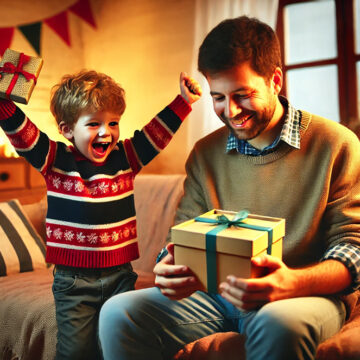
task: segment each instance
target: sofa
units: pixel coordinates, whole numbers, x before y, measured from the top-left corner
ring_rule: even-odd
[[[46,211],[46,196],[40,200],[26,204],[21,204],[21,200],[10,202],[0,200],[0,270],[2,257],[8,271],[0,277],[0,360],[52,360],[55,354],[56,332],[55,310],[51,289],[53,274],[53,267],[46,264],[43,257],[45,245],[38,242],[46,237],[44,222]],[[139,277],[135,287],[140,288],[152,286],[154,281],[152,270],[156,256],[165,243],[168,230],[172,223],[177,205],[182,195],[184,175],[144,175],[137,176],[135,183],[135,202],[137,214],[139,243],[141,258],[132,263]],[[341,359],[360,359],[360,305],[358,293],[354,293],[348,302],[349,316],[345,325],[340,332],[319,346],[316,359],[326,360]],[[239,350],[243,347],[244,339],[240,334],[230,333],[214,334],[187,345],[176,354],[175,359],[240,359]],[[24,243],[23,248],[31,247],[31,241],[25,237],[33,238],[37,250],[29,253],[34,259],[27,268],[18,264],[10,265],[11,253],[3,241],[14,241],[5,233],[16,216],[19,222],[12,226],[13,236],[22,238]],[[3,224],[1,215],[8,216]],[[20,235],[27,230],[28,235]],[[17,256],[21,258],[19,249]]]

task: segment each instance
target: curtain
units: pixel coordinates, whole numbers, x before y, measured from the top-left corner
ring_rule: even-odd
[[[279,0],[196,0],[195,9],[195,26],[194,43],[191,70],[191,75],[201,84],[203,91],[203,95],[201,99],[193,105],[193,110],[189,118],[189,127],[188,146],[190,150],[196,141],[211,132],[222,126],[222,123],[213,111],[212,100],[209,94],[209,89],[208,84],[203,75],[198,72],[197,67],[197,62],[198,50],[203,40],[209,31],[224,19],[237,17],[241,15],[247,15],[251,17],[255,17],[268,24],[275,30]]]

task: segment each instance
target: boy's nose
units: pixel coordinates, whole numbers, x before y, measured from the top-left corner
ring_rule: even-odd
[[[105,136],[109,133],[108,130],[107,126],[101,126],[99,130],[99,136]]]

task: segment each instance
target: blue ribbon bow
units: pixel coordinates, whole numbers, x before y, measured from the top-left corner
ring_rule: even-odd
[[[195,221],[218,225],[218,226],[206,233],[206,253],[207,277],[208,293],[217,293],[217,274],[216,251],[217,234],[223,230],[231,226],[246,228],[268,232],[268,241],[267,254],[271,254],[273,239],[273,229],[270,227],[266,227],[255,225],[247,224],[242,221],[249,216],[249,211],[245,210],[237,212],[231,220],[226,216],[222,214],[217,216],[216,219],[201,217],[196,217]]]

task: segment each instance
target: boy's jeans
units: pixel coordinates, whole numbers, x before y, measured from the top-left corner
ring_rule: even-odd
[[[99,334],[105,360],[115,360],[170,359],[186,344],[216,332],[236,331],[245,335],[246,360],[283,360],[314,359],[318,344],[340,330],[345,319],[345,306],[338,298],[317,297],[297,298],[278,301],[265,305],[258,311],[242,312],[218,295],[211,296],[199,291],[190,297],[179,301],[168,300],[156,287],[117,295],[106,302],[100,313]],[[241,349],[239,349],[239,359],[241,359]]]
[[[56,359],[61,360],[102,359],[98,338],[98,321],[100,309],[104,302],[112,296],[126,291],[133,290],[137,275],[132,271],[132,267],[130,263],[106,269],[92,269],[76,268],[56,265],[54,273],[53,292],[55,300],[56,310],[56,317],[58,329],[56,352]]]

